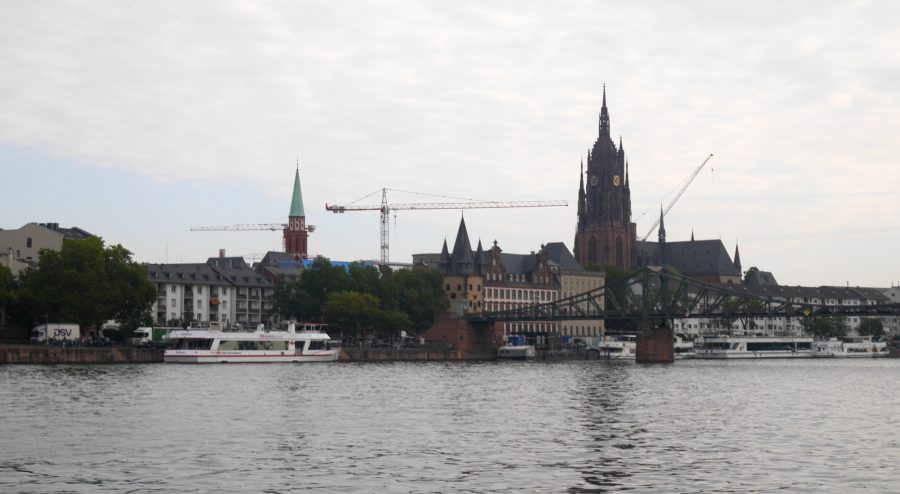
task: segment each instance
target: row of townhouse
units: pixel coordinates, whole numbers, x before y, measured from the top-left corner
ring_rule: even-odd
[[[260,324],[271,327],[275,321],[272,312],[272,300],[275,284],[270,278],[254,270],[240,257],[213,257],[202,263],[172,264],[146,264],[149,280],[157,285],[157,298],[151,309],[156,324],[164,325],[173,320],[193,319],[202,323],[218,322],[228,327],[239,325],[245,328],[254,328]]]

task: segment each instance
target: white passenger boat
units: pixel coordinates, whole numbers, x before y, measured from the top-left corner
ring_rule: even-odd
[[[534,358],[536,355],[536,348],[532,345],[528,345],[525,337],[520,335],[509,335],[506,344],[498,348],[497,355],[498,358],[507,359],[525,359]]]
[[[855,337],[831,338],[827,340],[818,340],[813,342],[812,351],[814,357],[857,358],[861,358],[884,357],[889,355],[889,349],[886,342],[878,341],[874,341],[871,336],[859,336]]]
[[[693,341],[686,340],[680,335],[676,335],[675,338],[673,351],[675,359],[685,359],[694,357],[695,350]]]
[[[604,335],[600,340],[595,350],[599,353],[598,357],[602,359],[627,359],[634,360],[636,357],[636,335]]]
[[[504,345],[498,349],[497,358],[514,359],[523,359],[534,358],[536,355],[536,350],[534,346],[530,345]]]
[[[320,330],[323,325],[304,324],[298,332],[294,323],[290,323],[286,331],[267,331],[260,327],[255,332],[225,332],[213,329],[192,329],[169,332],[168,346],[164,353],[164,362],[187,363],[218,363],[235,362],[248,363],[271,362],[328,362],[337,360],[340,350],[339,342],[332,341],[326,333]]]
[[[695,340],[694,359],[743,359],[766,358],[806,358],[812,356],[812,338],[766,337],[705,336],[701,336]]]

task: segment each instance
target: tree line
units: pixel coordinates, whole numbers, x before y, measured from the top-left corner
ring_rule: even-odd
[[[11,320],[29,328],[45,322],[74,322],[85,328],[100,328],[107,320],[117,320],[126,337],[135,327],[154,324],[151,309],[157,295],[157,285],[149,280],[146,267],[132,260],[132,253],[120,245],[106,246],[100,237],[83,239],[66,239],[60,251],[42,249],[36,268],[25,270],[16,278],[6,266],[0,266],[0,305]],[[279,283],[275,288],[272,317],[327,323],[345,336],[390,339],[401,331],[420,331],[431,326],[438,313],[446,310],[448,304],[442,286],[442,275],[437,269],[421,268],[394,272],[387,268],[381,269],[356,263],[347,268],[331,264],[327,259],[317,258],[301,275],[299,281]]]
[[[120,245],[106,246],[100,237],[92,237],[84,239],[65,239],[60,250],[42,249],[36,268],[23,271],[18,277],[14,277],[8,268],[0,265],[0,306],[5,308],[10,319],[28,327],[47,322],[74,322],[85,328],[100,328],[107,320],[116,320],[132,328],[147,322],[152,304],[156,298],[156,286],[149,281],[146,268],[132,260],[132,253]]]
[[[285,282],[276,287],[273,299],[273,308],[282,318],[326,323],[345,337],[391,339],[402,331],[420,331],[431,326],[437,315],[447,309],[448,303],[442,287],[443,275],[437,270],[423,267],[395,272],[386,267],[380,269],[358,263],[351,264],[348,268],[331,264],[327,259],[319,257],[302,273],[299,281]]]

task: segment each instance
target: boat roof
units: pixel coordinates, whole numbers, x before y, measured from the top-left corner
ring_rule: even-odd
[[[740,336],[718,335],[702,335],[699,337],[708,340],[713,340],[717,339],[724,340],[740,341],[744,340],[753,341],[812,341],[812,338],[808,337],[786,337],[764,336]]]
[[[170,339],[180,338],[201,339],[238,340],[247,341],[262,340],[260,341],[270,340],[275,341],[284,340],[288,341],[303,340],[329,340],[331,339],[327,333],[315,331],[298,331],[293,333],[286,331],[264,331],[242,332],[232,332],[214,331],[206,329],[189,329],[187,330],[170,331],[169,335]]]

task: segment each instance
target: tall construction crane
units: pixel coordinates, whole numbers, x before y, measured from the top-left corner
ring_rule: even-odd
[[[241,224],[218,226],[198,226],[190,228],[190,231],[248,231],[263,230],[278,231],[287,227],[287,224],[279,223],[265,223],[261,224]]]
[[[399,203],[389,204],[387,198],[387,192],[393,189],[381,188],[382,198],[380,205],[356,205],[352,203],[342,206],[326,205],[326,210],[337,214],[341,213],[359,211],[380,211],[381,263],[389,263],[389,215],[391,211],[401,210],[450,209],[522,208],[529,207],[565,207],[569,204],[565,201],[554,200],[548,201],[473,201],[450,203],[452,202],[418,203]],[[371,196],[374,192],[362,198]],[[395,190],[395,192],[405,192]]]
[[[704,167],[713,156],[712,152],[697,168],[688,178],[665,209],[660,217],[656,219],[647,233],[640,241],[645,241],[656,229],[658,227],[661,220],[669,211],[674,205]]]
[[[261,223],[259,224],[239,224],[216,226],[199,226],[191,227],[189,231],[261,231],[265,230],[272,231],[280,231],[289,227],[289,225],[285,223]],[[305,225],[305,230],[310,233],[314,232],[316,228],[315,225]]]

